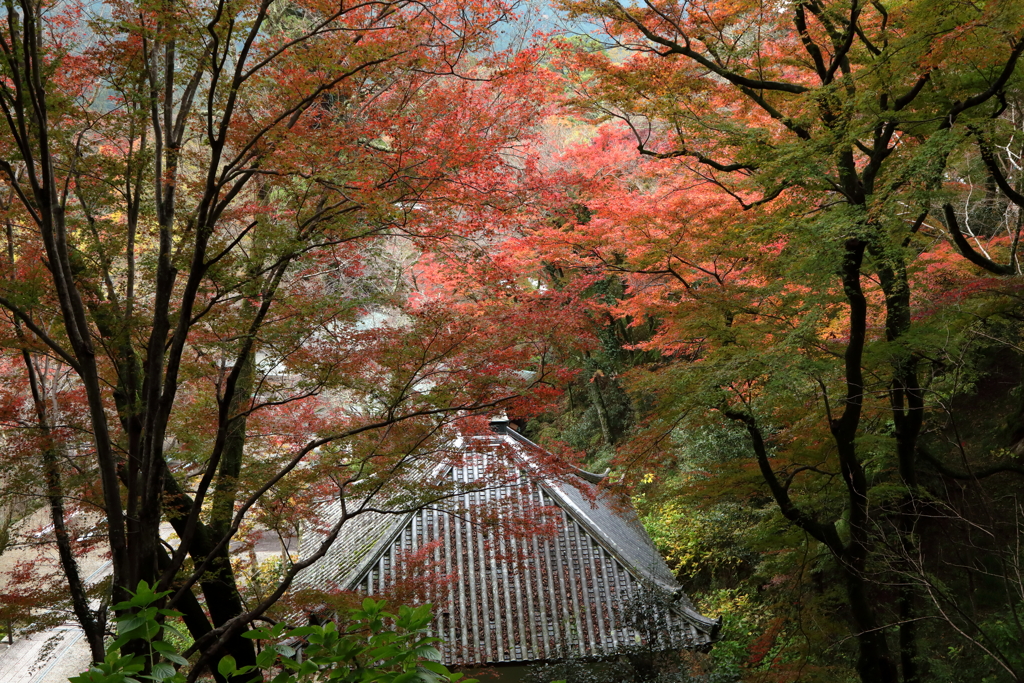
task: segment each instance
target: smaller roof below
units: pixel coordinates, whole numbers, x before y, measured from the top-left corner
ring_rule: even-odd
[[[442,639],[445,664],[470,667],[498,663],[520,663],[569,657],[602,657],[634,650],[705,647],[715,639],[720,623],[696,612],[629,505],[579,476],[546,477],[531,464],[546,454],[537,445],[505,427],[490,437],[467,439],[462,445],[462,460],[441,472],[465,492],[439,506],[402,515],[367,513],[349,520],[326,557],[300,575],[302,585],[332,585],[369,594],[389,594],[406,585],[418,584],[425,599],[433,603],[436,617],[433,630]],[[532,515],[552,521],[546,533],[532,527],[509,533],[510,519],[529,520]],[[302,554],[306,556],[320,539],[304,538]],[[487,479],[503,466],[508,474],[489,486]],[[340,509],[328,506],[324,514],[339,519]]]

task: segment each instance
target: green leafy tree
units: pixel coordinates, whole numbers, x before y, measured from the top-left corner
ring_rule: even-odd
[[[977,336],[1003,328],[1020,315],[1017,254],[1021,208],[1015,141],[1019,136],[1020,56],[1024,50],[1024,20],[1019,3],[874,2],[618,1],[565,0],[560,7],[596,26],[605,51],[569,43],[555,60],[577,113],[603,125],[588,144],[551,162],[547,212],[560,211],[564,222],[541,217],[515,247],[535,257],[535,270],[554,269],[582,280],[616,274],[625,292],[610,304],[585,304],[622,321],[656,321],[658,329],[637,348],[661,353],[661,359],[622,378],[639,408],[639,428],[620,447],[621,462],[641,478],[673,463],[674,432],[707,428],[744,435],[747,459],[725,463],[717,495],[732,484],[767,496],[778,514],[829,559],[830,586],[841,587],[853,665],[861,680],[916,683],[926,676],[922,654],[949,637],[981,649],[993,675],[1021,678],[1005,648],[982,647],[980,632],[943,618],[943,636],[925,625],[939,613],[920,578],[920,556],[930,572],[957,573],[930,545],[956,525],[950,515],[933,528],[926,512],[936,497],[949,502],[948,479],[971,474],[944,464],[948,455],[988,464],[994,452],[956,450],[949,416],[965,422],[979,387],[963,384],[944,398],[942,387],[975,372],[978,355],[1014,349],[1016,332],[985,352]],[[995,521],[1012,507],[1005,502],[989,509]],[[586,221],[575,215],[579,203],[587,207]]]

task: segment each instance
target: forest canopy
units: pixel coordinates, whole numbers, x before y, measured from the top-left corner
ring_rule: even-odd
[[[721,642],[672,673],[679,681],[1018,681],[1024,677],[1020,478],[1024,473],[1024,351],[1020,238],[1024,220],[1024,6],[1014,1],[862,0],[557,0],[562,29],[507,39],[531,10],[498,0],[335,2],[324,0],[113,0],[100,4],[21,0],[0,8],[0,214],[5,224],[0,286],[0,553],[45,535],[40,557],[7,573],[2,617],[45,626],[38,609],[59,604],[80,623],[97,662],[113,622],[135,612],[130,593],[143,581],[180,615],[189,640],[181,673],[246,683],[262,679],[249,626],[296,608],[295,576],[323,556],[343,525],[442,452],[448,439],[502,410],[565,463],[608,472],[607,485],[632,495],[652,536],[702,611],[726,618]],[[235,556],[261,534],[295,538],[324,499],[353,502],[317,551],[260,575]],[[90,584],[79,565],[95,553],[109,553],[110,578]],[[413,486],[399,495],[410,506],[432,504],[450,492]],[[225,654],[242,668],[216,670]]]

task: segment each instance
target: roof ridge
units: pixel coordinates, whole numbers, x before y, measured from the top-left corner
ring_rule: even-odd
[[[420,511],[431,507],[441,501],[435,501],[400,513],[377,512],[380,514],[389,515],[393,521],[394,527],[374,542],[374,553],[365,553],[362,560],[353,565],[349,572],[350,577],[346,589],[351,589],[358,585],[364,575],[390,548],[411,522],[413,517]],[[453,468],[449,463],[434,463],[427,479],[437,481],[446,477]]]
[[[685,595],[682,586],[676,581],[669,583],[653,575],[649,568],[640,567],[628,554],[605,530],[590,519],[585,510],[580,509],[576,503],[565,496],[555,482],[551,482],[546,478],[542,478],[537,481],[545,492],[560,504],[563,509],[625,567],[631,572],[638,581],[647,581],[673,595],[676,599],[671,608],[696,627],[710,632],[713,638],[721,626],[721,618],[713,619],[704,616],[678,598]],[[542,451],[547,450],[512,429],[507,427],[505,433],[514,440]],[[598,484],[608,474],[599,475],[574,467],[578,477],[592,484]]]
[[[362,560],[358,562],[348,571],[349,579],[343,590],[352,590],[359,584],[360,580],[374,564],[378,562],[383,554],[388,551],[395,541],[404,531],[418,510],[414,510],[399,514],[392,514],[392,519],[395,520],[393,528],[374,542],[375,551],[371,553],[365,553]]]
[[[577,504],[570,500],[555,486],[549,485],[547,481],[539,481],[540,486],[578,523],[586,529],[593,536],[602,542],[606,549],[611,553],[640,580],[649,581],[660,587],[673,593],[680,588],[679,584],[670,584],[650,575],[650,572],[643,569],[634,561],[628,555],[606,532],[595,524]]]
[[[629,567],[639,580],[645,579],[671,592],[677,591],[680,587],[679,582],[669,583],[650,575],[649,571],[638,566],[607,532],[594,523],[576,503],[568,499],[558,487],[556,483],[544,478],[538,483],[553,497],[563,503],[562,507],[566,509],[576,521],[586,528],[591,534],[606,542],[605,547],[622,562],[624,566]],[[543,451],[542,447],[508,427],[506,433],[515,440]],[[581,471],[593,477],[602,477],[574,467],[578,476]],[[587,478],[579,477],[592,484]],[[596,505],[591,506],[596,509]]]

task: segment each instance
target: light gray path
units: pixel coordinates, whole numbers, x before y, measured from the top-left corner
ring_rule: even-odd
[[[0,683],[60,683],[87,668],[89,661],[89,651],[81,630],[75,626],[65,625],[54,629],[16,639],[13,645],[3,644],[0,648]]]
[[[16,637],[12,646],[4,642],[0,647],[0,683],[65,683],[70,676],[76,675],[89,667],[90,653],[82,631],[75,623],[69,622],[52,629],[27,636]],[[107,575],[111,569],[111,562],[106,562],[85,579],[86,583],[91,583]]]

